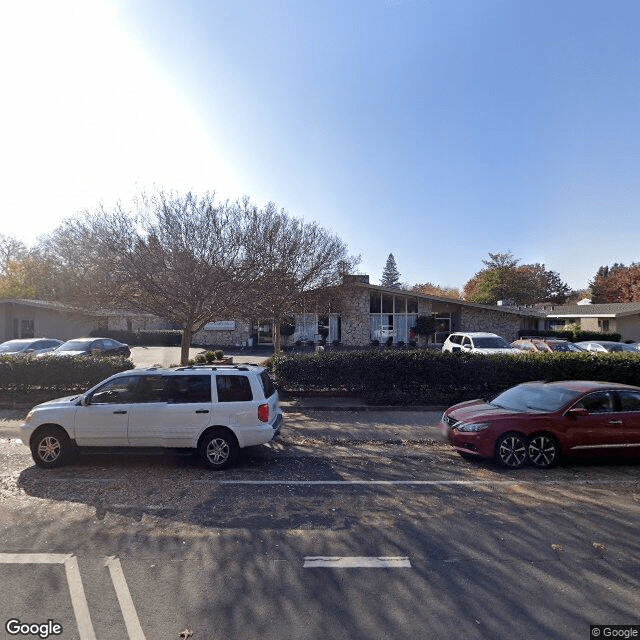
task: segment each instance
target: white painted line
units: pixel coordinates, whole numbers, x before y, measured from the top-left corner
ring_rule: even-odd
[[[0,553],[0,564],[64,564],[68,559],[72,557],[71,554],[57,554],[35,553],[31,554],[9,553]]]
[[[145,636],[141,626],[139,620],[119,559],[112,556],[105,558],[105,566],[108,567],[117,597],[123,616],[130,640],[145,640]]]
[[[432,480],[222,480],[219,484],[230,485],[298,485],[302,486],[341,485],[380,485],[385,486],[412,485],[417,486],[460,485],[487,485],[522,484],[520,480]],[[216,484],[209,481],[195,481],[194,484]]]
[[[95,632],[92,624],[87,602],[79,570],[78,562],[76,556],[71,556],[64,563],[73,608],[79,633],[81,640],[96,640]]]
[[[305,557],[303,568],[320,568],[324,567],[337,568],[410,568],[411,564],[409,558],[405,557]]]
[[[42,553],[24,554],[0,553],[0,563],[5,564],[60,564],[64,565],[73,609],[79,634],[81,640],[97,640],[92,623],[76,557],[70,554],[46,554]]]

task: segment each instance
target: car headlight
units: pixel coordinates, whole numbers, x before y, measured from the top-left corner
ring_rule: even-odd
[[[33,416],[34,412],[34,410],[30,410],[25,419],[25,423],[26,423],[30,422]]]
[[[475,423],[469,422],[471,423],[463,423],[456,425],[455,429],[462,432],[478,432],[482,431],[486,429],[490,426],[490,423]]]

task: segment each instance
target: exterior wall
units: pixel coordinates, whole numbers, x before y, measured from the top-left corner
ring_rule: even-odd
[[[344,346],[368,346],[370,343],[370,293],[368,289],[354,287],[349,295],[345,296],[342,303],[341,314],[342,321],[341,326],[341,341]]]
[[[613,331],[620,333],[622,337],[622,341],[632,340],[633,341],[640,342],[640,315],[633,315],[631,316],[623,316],[616,319],[616,329]]]
[[[598,324],[598,318],[584,317],[579,319],[581,329],[585,331],[591,331],[596,332],[600,331]],[[611,327],[615,323],[614,319],[610,319],[610,331]]]
[[[148,314],[129,314],[123,313],[121,314],[110,314],[107,318],[107,326],[108,330],[128,331],[157,330],[168,329],[173,328],[171,324],[155,316]]]
[[[233,347],[246,345],[248,340],[253,336],[252,324],[241,321],[236,321],[236,328],[233,330],[202,330],[196,333],[192,338],[192,343],[198,345],[216,347]]]
[[[513,314],[470,307],[466,307],[461,305],[459,313],[460,326],[459,331],[484,331],[498,334],[510,342],[517,339],[519,329],[521,328],[522,318]]]
[[[43,308],[15,302],[0,303],[0,315],[4,321],[0,323],[1,341],[5,341],[16,338],[25,337],[22,325],[23,321],[33,324],[33,337],[45,337],[63,340],[89,336],[90,331],[101,326],[102,322],[98,317],[68,312],[61,310]],[[17,321],[17,336],[14,328],[14,321]]]

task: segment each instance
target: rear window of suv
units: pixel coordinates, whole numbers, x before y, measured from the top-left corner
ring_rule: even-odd
[[[260,373],[260,379],[263,389],[265,398],[271,397],[276,391],[274,384],[269,376],[265,370]]]

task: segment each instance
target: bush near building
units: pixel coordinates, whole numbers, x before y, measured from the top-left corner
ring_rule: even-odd
[[[516,384],[536,380],[598,380],[640,385],[640,354],[610,353],[602,354],[580,353],[523,353],[516,356],[508,355],[452,354],[429,350],[399,351],[381,351],[327,352],[310,355],[280,356],[273,359],[272,368],[279,389],[292,392],[319,392],[348,393],[362,396],[369,404],[448,405],[470,399],[490,397]]]
[[[130,346],[181,346],[182,331],[178,330],[144,330],[136,331],[114,330],[97,329],[90,332],[90,337],[99,337],[110,338],[126,344]]]
[[[604,333],[592,331],[572,330],[559,330],[555,331],[549,330],[535,331],[537,330],[521,330],[517,333],[519,338],[538,337],[558,338],[575,342],[586,341],[608,341],[619,342],[622,336],[618,333]]]

